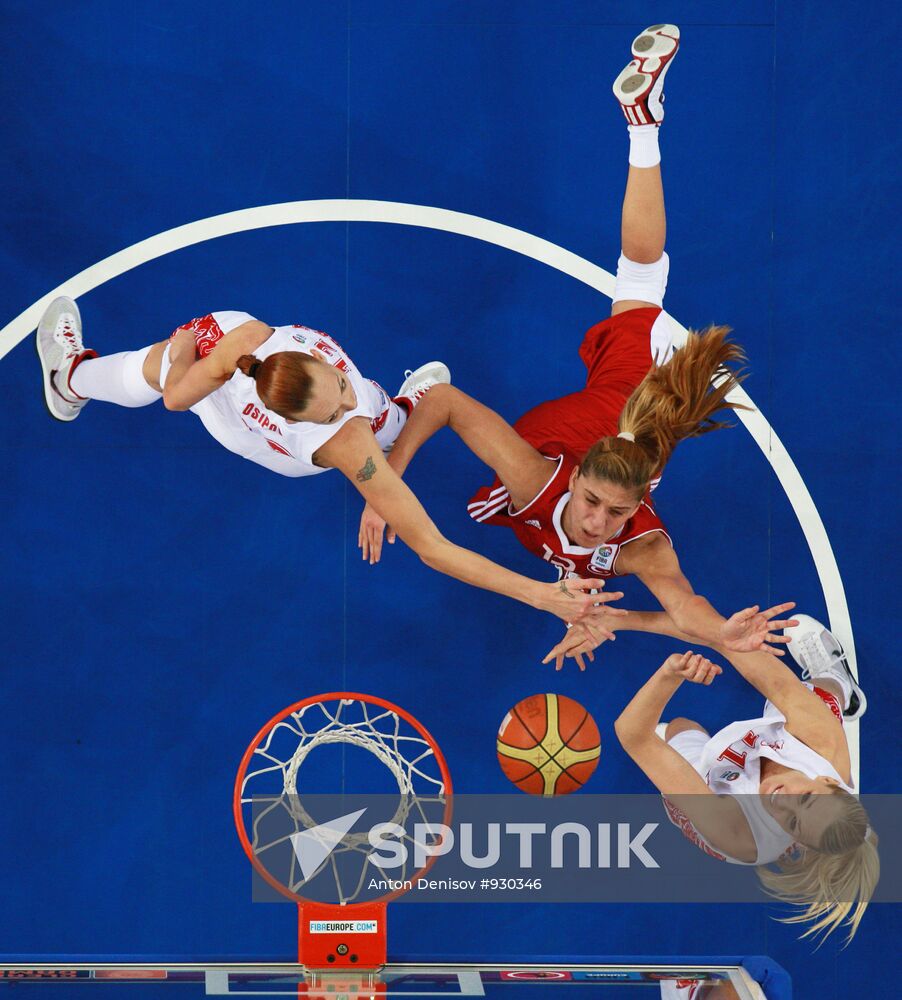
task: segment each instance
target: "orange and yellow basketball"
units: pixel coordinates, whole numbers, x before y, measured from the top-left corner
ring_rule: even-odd
[[[502,770],[511,782],[524,792],[547,796],[570,793],[583,785],[595,770],[600,756],[600,734],[594,719],[581,704],[565,696],[553,694],[536,694],[520,701],[506,715],[499,729],[497,741],[497,754]]]

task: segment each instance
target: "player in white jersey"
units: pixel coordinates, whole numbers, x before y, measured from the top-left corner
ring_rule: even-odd
[[[416,403],[438,381],[449,381],[447,367],[434,362],[409,375],[397,397],[391,400],[379,385],[363,378],[339,345],[328,336],[305,327],[272,327],[242,312],[213,313],[179,328],[171,338],[140,350],[101,357],[83,347],[79,309],[71,299],[59,298],[51,304],[38,326],[37,346],[43,369],[45,398],[52,415],[65,422],[76,418],[90,398],[130,407],[145,406],[163,398],[168,409],[195,411],[207,429],[225,448],[284,476],[307,476],[335,467],[345,474],[367,502],[396,527],[400,537],[432,568],[469,584],[507,595],[568,621],[605,617],[603,603],[623,597],[621,593],[590,594],[599,581],[568,580],[565,587],[525,578],[445,539],[412,492],[390,468],[384,458]]]
[[[804,683],[775,657],[764,651],[740,653],[717,649],[766,700],[761,717],[731,723],[712,736],[699,723],[682,717],[661,725],[660,717],[683,680],[709,685],[722,669],[694,652],[671,655],[623,711],[614,728],[623,747],[663,795],[669,818],[694,843],[711,856],[729,862],[756,866],[764,887],[779,899],[800,905],[804,911],[788,919],[793,922],[814,921],[806,933],[830,933],[845,922],[853,936],[879,879],[877,840],[853,785],[850,756],[842,721],[858,719],[867,705],[838,641],[824,626],[801,614],[786,631],[791,640],[788,648],[812,683]],[[625,627],[686,638],[662,613],[629,615]],[[769,618],[786,612],[793,605],[782,605],[764,612]]]

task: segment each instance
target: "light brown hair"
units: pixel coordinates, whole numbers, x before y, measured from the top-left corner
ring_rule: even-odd
[[[680,440],[701,435],[730,424],[712,419],[717,410],[748,408],[725,398],[746,376],[726,366],[731,363],[741,363],[746,359],[741,347],[727,339],[730,329],[722,326],[712,326],[699,333],[690,331],[686,343],[663,365],[652,368],[626,401],[618,422],[618,431],[633,434],[634,441],[618,437],[605,437],[596,442],[582,460],[580,474],[599,478],[635,492],[637,502],[644,496],[653,477],[660,472]]]
[[[267,408],[287,418],[291,418],[304,411],[311,399],[313,382],[310,373],[310,366],[316,363],[314,358],[301,352],[287,351],[273,354],[262,361],[251,355],[241,355],[237,361],[237,368],[245,375],[255,380],[258,395]]]

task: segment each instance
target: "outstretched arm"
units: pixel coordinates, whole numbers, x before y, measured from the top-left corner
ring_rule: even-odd
[[[713,648],[724,647],[739,653],[765,648],[781,657],[785,653],[779,646],[789,641],[787,637],[775,634],[772,629],[784,627],[789,622],[772,622],[756,606],[725,619],[701,594],[696,594],[681,569],[675,552],[665,537],[658,533],[631,544],[621,553],[617,566],[620,573],[634,573],[656,597],[677,628],[696,641]]]
[[[782,662],[766,651],[736,652],[724,648],[720,650],[738,672],[785,716],[787,730],[817,753],[829,760],[846,783],[851,780],[851,764],[847,742],[841,721],[836,718],[824,702],[801,682],[797,675]],[[780,614],[794,605],[781,605],[777,610]]]
[[[473,552],[452,543],[441,534],[413,493],[386,462],[367,422],[362,418],[355,418],[343,426],[314,456],[318,465],[339,468],[381,516],[392,524],[400,537],[430,567],[472,585],[506,595],[537,608],[548,611],[566,621],[600,617],[604,609],[594,605],[621,598],[622,593],[586,593],[599,586],[596,580],[566,580],[559,583],[541,583],[508,570]]]
[[[684,681],[709,685],[722,670],[700,655],[688,652],[670,656],[637,693],[615,722],[615,731],[623,748],[658,789],[689,817],[695,827],[712,846],[737,857],[737,844],[747,845],[751,833],[737,803],[729,798],[715,795],[691,765],[675,750],[656,735],[655,729],[667,704]]]
[[[432,387],[418,403],[398,437],[388,458],[388,463],[399,476],[403,475],[419,448],[443,427],[450,427],[479,458],[492,469],[507,489],[515,507],[523,506],[533,499],[546,483],[554,471],[547,459],[528,443],[498,414],[454,386],[442,384]],[[362,514],[359,541],[364,558],[373,563],[378,561],[381,554],[384,519],[373,516],[369,508]],[[389,522],[389,540],[393,541],[397,526]]]
[[[713,649],[730,662],[737,672],[786,717],[786,727],[788,731],[831,762],[847,783],[851,776],[848,745],[842,725],[820,698],[807,689],[792,670],[768,651],[737,652],[716,644]],[[683,642],[692,642],[691,637],[678,628],[666,612],[627,611],[606,623],[612,632],[637,631],[669,636]],[[584,648],[587,640],[596,646],[605,640],[597,635],[597,626],[591,622],[582,622],[570,629],[564,639],[542,661],[547,664],[554,660],[559,670],[567,657],[575,658],[580,665],[583,654],[594,660],[591,650]],[[791,611],[795,604],[787,603],[772,607],[760,613],[755,608],[739,612],[726,622],[728,626],[739,623],[752,612],[759,614],[773,630],[795,623],[791,620],[782,620],[777,617]],[[784,637],[768,634],[767,641],[784,641]]]
[[[569,630],[561,641],[543,658],[544,665],[554,661],[556,670],[561,670],[566,658],[575,658],[581,671],[585,669],[585,657],[594,662],[593,650],[614,635],[603,635],[595,623],[582,622]],[[677,627],[668,612],[638,611],[617,609],[617,618],[611,617],[607,625],[610,632],[633,631],[668,636],[687,644],[695,643],[698,638]],[[795,622],[788,620],[774,620],[776,616],[784,613],[795,605],[785,604],[772,607],[760,613],[757,609],[746,609],[733,615],[725,624],[725,630],[738,633],[745,629],[748,617],[752,614],[763,623],[760,641],[767,643],[786,642],[786,638],[770,630],[781,629]]]

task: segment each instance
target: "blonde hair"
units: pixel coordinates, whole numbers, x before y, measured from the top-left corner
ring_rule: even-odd
[[[580,464],[580,474],[594,476],[636,492],[638,500],[644,495],[654,475],[661,470],[680,440],[701,435],[730,425],[712,418],[719,409],[748,409],[725,398],[746,376],[727,367],[729,363],[741,363],[746,359],[742,348],[727,339],[730,327],[712,326],[699,333],[690,331],[686,342],[665,364],[651,369],[627,400],[618,422],[618,430],[634,437],[605,437],[596,442]]]
[[[822,940],[844,924],[848,929],[847,945],[854,936],[879,880],[880,870],[877,835],[870,827],[866,811],[857,798],[838,787],[833,793],[841,797],[843,807],[840,817],[825,830],[819,849],[805,848],[798,857],[776,862],[776,870],[766,866],[758,866],[758,875],[766,891],[776,899],[797,907],[797,912],[782,921],[786,923],[812,923],[800,937],[823,935]]]

